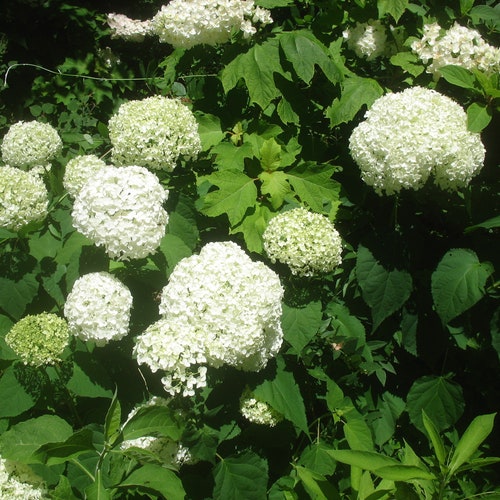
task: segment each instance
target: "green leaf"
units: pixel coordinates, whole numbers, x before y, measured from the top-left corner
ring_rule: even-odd
[[[280,167],[281,161],[281,147],[276,141],[273,137],[271,137],[263,142],[259,152],[260,154],[260,161],[262,169],[267,172],[272,172],[276,170]]]
[[[52,465],[64,463],[72,459],[76,459],[79,455],[95,450],[93,442],[93,432],[89,429],[82,429],[72,435],[64,441],[55,443],[48,443],[43,445],[34,452],[32,457],[34,461],[44,463],[50,466]]]
[[[469,131],[478,133],[488,126],[492,119],[492,113],[489,107],[482,103],[478,103],[474,102],[467,109],[467,127]]]
[[[219,189],[209,192],[204,196],[201,212],[211,217],[215,217],[226,213],[232,226],[239,223],[243,218],[247,209],[255,205],[257,196],[257,188],[254,180],[243,173],[235,170],[224,170],[215,172],[201,179],[207,181]]]
[[[116,438],[120,431],[121,421],[121,405],[118,399],[117,394],[117,389],[115,389],[111,403],[105,417],[104,434],[104,438],[105,442],[112,446]]]
[[[258,204],[249,211],[241,222],[236,226],[230,229],[230,234],[242,233],[248,250],[252,252],[263,253],[262,235],[266,228],[271,217],[271,210],[266,206]]]
[[[150,436],[158,434],[168,437],[177,442],[181,438],[183,427],[174,417],[171,409],[163,406],[148,406],[139,409],[135,415],[124,425],[122,431],[124,440],[130,440],[146,436]]]
[[[278,7],[285,7],[293,4],[295,0],[255,0],[255,5],[265,8],[270,9]]]
[[[400,324],[401,330],[401,340],[403,348],[408,352],[414,355],[414,356],[418,356],[417,345],[417,337],[418,315],[409,313],[406,309],[403,309],[402,319]]]
[[[415,77],[419,76],[424,70],[424,66],[420,63],[417,55],[413,53],[408,51],[400,52],[390,57],[390,61],[392,65],[400,67],[411,75]]]
[[[239,55],[226,65],[221,75],[221,79],[224,90],[226,93],[237,85],[240,79],[244,80],[248,89],[251,101],[258,104],[263,110],[270,104],[272,100],[280,95],[280,93],[275,84],[274,77],[275,72],[285,75],[281,67],[279,55],[279,47],[277,39],[271,38],[261,44],[257,44],[253,46],[245,53]]]
[[[387,14],[390,14],[397,24],[400,18],[407,8],[409,4],[409,0],[377,0],[377,6],[378,10],[379,18],[381,18]]]
[[[374,434],[374,440],[376,445],[381,446],[393,437],[396,427],[396,423],[406,406],[404,401],[400,398],[386,391],[382,396],[377,405],[377,412],[375,412],[376,418],[370,421]]]
[[[14,425],[7,431],[0,435],[0,447],[2,458],[18,461],[24,463],[29,463],[32,458],[33,453],[44,444],[64,441],[71,436],[73,432],[71,427],[66,421],[59,417],[54,415],[43,415],[43,416],[27,420]]]
[[[260,190],[263,195],[267,195],[272,206],[275,210],[279,209],[287,196],[292,191],[287,179],[287,174],[282,171],[269,172],[265,171],[259,174],[259,180],[262,182]]]
[[[156,492],[166,499],[171,500],[184,500],[186,494],[181,481],[177,475],[172,471],[158,465],[152,464],[146,464],[135,470],[115,487],[121,488],[132,489],[138,488],[146,493],[152,491]]]
[[[198,132],[201,138],[202,150],[206,151],[217,144],[221,142],[225,135],[221,128],[221,126],[219,118],[213,115],[204,113],[198,111],[194,114],[198,123]]]
[[[374,471],[383,467],[400,465],[398,461],[385,455],[380,454],[375,452],[359,450],[333,450],[328,452],[335,460],[353,466],[363,469],[363,470]]]
[[[178,237],[184,242],[187,247],[193,250],[197,247],[199,240],[199,232],[196,219],[197,217],[197,213],[192,199],[183,194],[180,194],[174,209],[169,211],[169,217],[167,229],[167,233]]]
[[[357,279],[362,291],[363,300],[372,308],[373,330],[376,330],[383,320],[387,318],[400,309],[409,298],[413,288],[412,279],[408,272],[396,270],[392,271],[388,271],[381,265],[376,260],[370,251],[363,246],[359,246],[357,254],[356,271]]]
[[[340,204],[340,184],[330,178],[337,168],[325,165],[305,164],[296,167],[286,172],[287,178],[293,189],[302,202],[307,204],[314,211],[321,213],[325,210],[325,203],[330,203],[335,206]]]
[[[331,325],[335,332],[335,335],[341,337],[344,342],[355,342],[355,351],[366,345],[366,334],[365,329],[361,321],[355,316],[351,315],[347,307],[341,304],[332,301],[327,307],[326,311],[331,317]]]
[[[457,86],[471,90],[476,90],[474,83],[475,83],[475,78],[473,73],[465,68],[459,66],[449,65],[443,67],[439,70],[444,79],[450,83]]]
[[[494,312],[492,318],[490,322],[491,342],[492,346],[495,350],[500,361],[500,306]]]
[[[178,236],[167,232],[160,242],[159,249],[167,261],[169,272],[171,272],[179,261],[192,255],[192,249]]]
[[[0,379],[0,400],[3,402],[0,406],[0,418],[18,416],[35,405],[36,400],[31,394],[27,392],[23,385],[19,381],[15,373],[15,364],[5,369]]]
[[[245,142],[239,146],[235,146],[232,142],[222,142],[212,148],[211,153],[216,155],[214,161],[218,168],[218,170],[236,170],[243,171],[245,166],[245,158],[253,158],[254,154],[253,145],[249,142]]]
[[[466,463],[472,456],[483,442],[489,435],[493,429],[496,413],[481,415],[475,418],[467,428],[457,444],[449,464],[449,476],[453,475],[462,464]]]
[[[479,301],[485,293],[484,287],[488,277],[493,273],[493,266],[489,263],[480,263],[476,254],[471,249],[452,249],[444,255],[433,274],[431,280],[431,291],[436,310],[443,323],[447,324]]]
[[[350,122],[364,105],[370,107],[376,99],[380,97],[384,92],[381,86],[373,79],[354,76],[343,80],[341,96],[335,99],[332,104],[326,111],[326,117],[330,119],[330,125],[333,127],[342,123],[346,123]]]
[[[266,497],[268,474],[268,469],[267,462],[255,453],[251,451],[247,451],[238,456],[222,459],[216,466],[214,470],[214,475],[215,483],[213,497],[220,500],[229,499],[261,500]]]
[[[469,10],[469,16],[473,21],[476,24],[481,20],[494,23],[493,24],[497,30],[500,26],[500,9],[498,9],[498,4],[495,8],[487,5],[478,5]]]
[[[353,450],[362,450],[370,452],[374,451],[373,438],[370,429],[362,416],[356,412],[352,412],[345,415],[346,421],[343,427],[344,433],[349,446]],[[354,418],[348,416],[354,414]]]
[[[460,0],[460,12],[462,15],[466,15],[469,12],[473,5],[475,0]]]
[[[407,397],[407,407],[411,422],[421,431],[425,432],[422,419],[422,409],[425,409],[426,414],[433,422],[438,432],[448,429],[457,421],[462,414],[465,406],[463,397],[462,388],[457,384],[444,377],[432,376],[425,376],[416,380],[411,387]]]
[[[295,465],[294,468],[305,490],[311,499],[320,500],[340,500],[341,498],[338,492],[326,478],[320,474],[299,465]]]
[[[339,69],[329,57],[326,47],[311,33],[304,30],[282,33],[279,39],[280,45],[287,60],[291,62],[293,67],[299,78],[309,84],[314,75],[315,65],[319,66],[329,80],[335,83],[342,79],[342,73]]]
[[[84,353],[76,353],[71,376],[66,385],[69,390],[77,396],[91,398],[112,398],[113,392],[110,388],[112,382],[108,377],[107,373],[99,363],[89,357],[86,357]]]
[[[308,430],[306,414],[303,399],[292,372],[285,371],[281,358],[279,358],[275,378],[271,380],[266,380],[255,388],[253,392],[256,398],[269,404],[277,411],[290,421],[300,430],[307,434]]]
[[[446,460],[446,453],[445,449],[444,444],[438,431],[436,427],[432,421],[427,415],[424,409],[422,409],[422,418],[424,427],[434,448],[435,455],[438,460],[439,466],[444,467]]]
[[[63,475],[61,475],[58,483],[54,490],[51,491],[51,500],[79,500],[74,494],[72,488],[71,483],[67,477]]]
[[[37,294],[39,285],[35,274],[25,274],[22,279],[17,282],[6,278],[0,277],[0,308],[2,309],[9,315],[16,320],[20,319],[23,315],[26,309],[26,307],[34,298]]]
[[[299,464],[316,473],[327,476],[333,474],[336,467],[336,463],[332,456],[328,453],[334,449],[334,447],[322,441],[316,441],[306,447],[299,458]]]
[[[469,226],[463,231],[466,233],[482,228],[483,229],[490,229],[500,227],[500,215],[493,217],[481,223],[473,225],[474,226]]]
[[[308,303],[305,307],[293,307],[283,304],[282,326],[285,340],[290,343],[297,353],[299,354],[306,345],[315,337],[322,322],[322,307],[321,302],[317,301]]]
[[[373,471],[374,474],[384,479],[394,481],[406,481],[422,479],[429,480],[435,480],[436,476],[429,472],[416,466],[399,464],[397,465],[386,466]]]

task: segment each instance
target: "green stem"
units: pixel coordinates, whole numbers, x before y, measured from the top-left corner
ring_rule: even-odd
[[[95,482],[95,476],[87,469],[77,460],[73,458],[72,457],[69,461],[79,468],[94,482]]]

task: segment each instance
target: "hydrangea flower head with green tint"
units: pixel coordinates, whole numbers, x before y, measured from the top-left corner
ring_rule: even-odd
[[[99,172],[107,167],[106,163],[95,155],[92,154],[88,155],[81,155],[69,160],[66,165],[63,180],[64,187],[68,192],[72,198],[76,197],[85,183],[93,177],[99,177]]]
[[[27,465],[9,460],[0,457],[0,499],[11,500],[47,500],[51,497],[43,484],[42,479],[35,474]]]
[[[15,323],[5,337],[6,342],[21,359],[24,363],[33,366],[52,365],[59,361],[61,355],[68,344],[70,338],[68,325],[65,320],[52,313],[43,313],[36,315],[28,315]]]
[[[479,134],[471,132],[467,129],[467,117],[462,107],[450,98],[430,89],[416,86],[397,93],[389,93],[377,99],[366,113],[365,118],[352,132],[349,142],[351,154],[361,170],[361,176],[365,183],[373,187],[378,194],[393,194],[405,189],[420,189],[432,175],[439,188],[450,190],[456,190],[468,185],[471,180],[482,168],[485,155],[485,150]]]
[[[35,121],[26,122],[21,121],[12,125],[4,137],[1,148],[3,161],[7,164],[14,167],[31,168],[35,166],[46,165],[60,153],[62,148],[62,141],[56,129],[49,124]]]
[[[99,175],[89,179],[81,189],[75,199],[72,214],[74,227],[98,246],[103,246],[109,257],[119,260],[125,260],[143,258],[155,252],[164,236],[168,215],[163,205],[168,196],[168,191],[163,188],[155,174],[142,167],[135,166],[127,167],[113,167],[109,166],[101,171]]]
[[[131,310],[133,299],[129,290],[122,282],[112,275],[106,272],[96,272],[81,276],[74,284],[64,306],[64,314],[68,322],[70,333],[85,341],[92,340],[99,346],[105,345],[112,340],[118,340],[128,335]]]
[[[178,99],[157,96],[153,96],[140,100],[128,101],[120,106],[116,114],[111,117],[108,124],[110,140],[113,147],[112,152],[112,160],[115,165],[139,165],[154,170],[172,171],[175,167],[179,158],[190,159],[195,158],[201,150],[201,141],[198,131],[198,125],[192,111]]]
[[[347,41],[348,48],[353,50],[358,57],[363,58],[370,61],[388,53],[389,49],[387,42],[386,30],[383,24],[378,20],[369,20],[368,22],[362,23],[356,23],[356,26],[343,32],[343,36]]]
[[[9,166],[0,167],[0,227],[14,231],[18,231],[28,224],[42,220],[46,217],[49,202],[47,190],[43,181],[36,175],[31,172],[28,172]]]
[[[268,404],[255,398],[252,392],[248,389],[246,389],[240,399],[240,412],[250,422],[271,427],[273,427],[283,419],[282,415],[276,411]]]
[[[283,212],[272,218],[263,234],[263,246],[267,255],[273,263],[277,261],[288,265],[293,275],[312,276],[331,272],[341,263],[342,241],[340,236],[333,223],[325,216],[300,207]]]
[[[172,0],[159,11],[152,19],[152,32],[159,37],[160,42],[168,43],[174,47],[187,49],[199,44],[216,45],[229,41],[233,32],[241,30],[244,36],[248,38],[257,32],[254,24],[266,25],[271,23],[272,19],[268,10],[255,6],[253,0]]]

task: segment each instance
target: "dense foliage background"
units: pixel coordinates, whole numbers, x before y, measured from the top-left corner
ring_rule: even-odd
[[[226,45],[174,49],[150,36],[140,43],[111,38],[105,14],[116,11],[137,19],[150,19],[161,7],[156,1],[110,1],[12,0],[0,4],[0,137],[17,121],[37,119],[54,125],[65,144],[48,177],[52,205],[46,221],[17,233],[0,228],[0,331],[4,336],[17,321],[29,314],[54,312],[60,315],[75,279],[91,271],[110,271],[129,287],[135,297],[129,336],[101,347],[75,340],[58,367],[26,367],[0,337],[0,456],[30,465],[45,482],[53,498],[217,498],[224,499],[359,498],[500,498],[500,468],[491,457],[500,456],[500,427],[492,422],[500,401],[499,215],[498,114],[500,98],[498,76],[450,69],[437,82],[410,49],[411,40],[421,36],[424,23],[436,21],[447,29],[455,22],[477,29],[490,44],[498,46],[500,11],[493,1],[260,0],[255,3],[271,10],[274,22],[247,40],[236,34]],[[121,427],[131,409],[155,395],[165,397],[158,375],[138,366],[131,353],[135,337],[158,318],[157,296],[178,261],[195,253],[209,241],[237,241],[254,260],[262,260],[279,274],[285,290],[282,321],[285,341],[279,355],[260,373],[248,373],[225,367],[208,371],[208,386],[191,398],[174,397],[168,406],[145,410],[130,427]],[[62,180],[66,162],[80,154],[109,154],[108,120],[123,102],[158,94],[181,98],[198,120],[203,149],[198,159],[180,163],[173,172],[159,175],[171,192],[166,206],[171,219],[156,257],[125,262],[114,261],[72,228],[70,198],[65,195]],[[349,151],[348,138],[368,107],[381,95],[417,85],[435,89],[469,109],[470,127],[480,132],[487,152],[483,170],[464,190],[448,193],[429,183],[419,190],[381,197],[363,182]],[[330,217],[341,234],[344,248],[342,265],[331,274],[312,278],[294,277],[285,265],[271,263],[262,248],[262,233],[271,217],[293,206],[304,206]],[[394,54],[368,61],[347,48],[342,31],[368,19],[380,19],[394,37]],[[188,447],[193,461],[180,466],[160,464],[155,456],[139,456],[120,450],[120,441],[153,434],[166,436]],[[248,422],[239,412],[239,400],[246,386],[285,418],[273,428]]]

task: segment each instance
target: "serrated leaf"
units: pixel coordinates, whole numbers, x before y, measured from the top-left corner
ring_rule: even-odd
[[[276,170],[280,167],[281,161],[281,147],[273,137],[264,141],[259,151],[260,155],[260,161],[262,169],[267,172],[271,172]]]
[[[236,226],[230,229],[230,234],[242,233],[248,250],[254,252],[262,254],[263,250],[262,235],[264,232],[272,215],[270,209],[266,206],[258,204],[247,213],[242,221]]]
[[[305,307],[293,307],[283,304],[282,325],[285,340],[293,347],[298,355],[306,345],[313,339],[322,323],[322,307],[321,302],[317,301],[308,303]]]
[[[184,500],[186,493],[179,477],[172,471],[159,465],[151,464],[146,464],[135,470],[116,486],[118,488],[137,488],[146,492],[153,490],[164,498],[170,500]]]
[[[375,470],[372,473],[384,479],[394,481],[408,481],[421,479],[428,480],[435,480],[436,476],[429,472],[416,466],[399,464],[397,465],[386,466]]]
[[[59,417],[54,415],[43,415],[43,416],[27,420],[14,425],[7,431],[0,435],[0,447],[2,458],[18,461],[24,463],[28,463],[32,458],[33,453],[41,446],[48,443],[64,441],[72,435],[72,428],[66,421]]]
[[[363,298],[370,307],[372,311],[373,331],[387,318],[400,309],[409,298],[413,288],[412,279],[408,272],[396,270],[392,271],[388,271],[381,265],[376,260],[372,254],[367,248],[360,246],[357,253],[356,270],[357,279],[362,291]]]
[[[397,23],[404,12],[407,8],[409,4],[409,0],[377,0],[377,6],[378,10],[379,18],[381,18],[387,14],[391,15],[395,21]]]
[[[213,497],[220,500],[225,499],[261,500],[266,497],[268,474],[268,469],[267,462],[255,453],[251,451],[247,451],[238,456],[222,459],[216,466],[214,470],[214,477],[215,483]]]
[[[340,98],[336,98],[331,105],[326,111],[326,117],[330,119],[330,125],[333,127],[342,123],[348,123],[353,119],[363,106],[370,107],[376,99],[384,93],[382,87],[373,79],[354,76],[345,79],[342,84],[342,90]]]
[[[173,417],[172,410],[166,407],[160,406],[147,406],[139,409],[124,425],[122,429],[123,439],[130,440],[146,436],[151,436],[159,434],[176,441],[181,438],[183,428],[179,422]]]
[[[417,55],[413,53],[408,51],[404,51],[393,55],[390,59],[391,64],[400,67],[405,71],[415,77],[419,76],[425,70],[424,66],[420,63]]]
[[[314,211],[320,213],[324,212],[326,202],[335,205],[340,205],[340,184],[332,179],[331,177],[335,171],[335,167],[305,164],[296,167],[286,172],[287,178],[293,189],[302,202],[307,204]]]
[[[26,390],[16,377],[15,370],[15,366],[11,366],[5,369],[0,379],[0,400],[3,402],[0,406],[0,418],[9,417],[14,417],[19,415],[33,407],[36,403],[36,399],[29,393]]]
[[[288,183],[287,176],[283,171],[275,171],[273,172],[261,172],[259,175],[259,179],[262,183],[260,189],[262,194],[267,195],[273,209],[277,210],[283,203],[286,197],[291,191],[290,183]]]
[[[467,127],[470,132],[478,133],[488,126],[492,119],[492,114],[491,109],[482,103],[472,103],[467,109]]]
[[[167,233],[178,237],[184,242],[186,246],[192,250],[196,249],[199,239],[199,232],[196,220],[196,210],[192,199],[181,193],[174,209],[169,212],[169,217],[167,229]]]
[[[64,463],[79,456],[84,453],[95,450],[93,443],[93,432],[89,429],[82,429],[69,437],[69,438],[62,442],[54,443],[48,443],[43,445],[34,452],[33,457],[35,461],[44,463],[48,465],[52,465]]]
[[[425,433],[425,429],[422,419],[422,408],[434,424],[439,433],[451,427],[459,419],[463,412],[465,406],[463,397],[462,388],[457,384],[444,377],[430,376],[425,376],[416,380],[411,387],[407,397],[407,407],[411,422],[421,431]]]
[[[471,249],[452,249],[443,256],[431,278],[431,291],[436,311],[444,324],[448,324],[453,319],[458,316],[478,302],[485,294],[484,287],[488,278],[493,273],[493,266],[489,263],[480,263],[476,254]]]
[[[329,80],[335,83],[342,79],[342,73],[332,60],[329,58],[326,47],[311,33],[303,30],[283,33],[279,38],[280,44],[286,58],[291,62],[293,67],[299,78],[309,84],[314,75],[315,65],[319,66]]]
[[[453,475],[461,465],[466,463],[489,435],[493,429],[496,413],[481,415],[475,418],[467,428],[457,444],[449,464],[449,476]]]
[[[444,79],[450,83],[457,86],[467,89],[472,90],[476,90],[474,85],[475,81],[474,74],[470,71],[460,66],[449,65],[443,67],[439,70]]]
[[[247,141],[238,146],[235,145],[231,142],[221,142],[221,143],[213,147],[211,153],[216,155],[214,161],[218,168],[218,170],[238,170],[243,172],[245,165],[245,158],[252,158],[254,155],[253,145]]]
[[[333,446],[321,441],[315,442],[307,446],[302,453],[299,459],[299,464],[319,474],[326,475],[332,475],[336,467],[336,462],[328,452],[334,450]]]
[[[240,79],[244,80],[248,89],[251,101],[256,103],[264,110],[274,98],[278,97],[280,93],[275,84],[274,79],[274,73],[276,72],[284,75],[280,62],[278,41],[275,39],[269,39],[261,44],[257,44],[253,46],[245,53],[239,55],[226,65],[221,74],[221,80],[225,93],[235,87]]]
[[[241,172],[233,170],[224,170],[215,172],[203,178],[219,189],[209,192],[204,196],[201,212],[211,217],[215,217],[223,214],[227,214],[230,224],[234,226],[240,222],[243,218],[247,209],[255,205],[257,196],[257,188],[253,179]]]
[[[282,362],[278,362],[278,365],[275,377],[271,380],[266,380],[255,388],[253,392],[256,398],[269,404],[277,411],[290,421],[300,430],[308,434],[308,429],[305,408],[302,396],[299,388],[292,373],[285,370]]]

